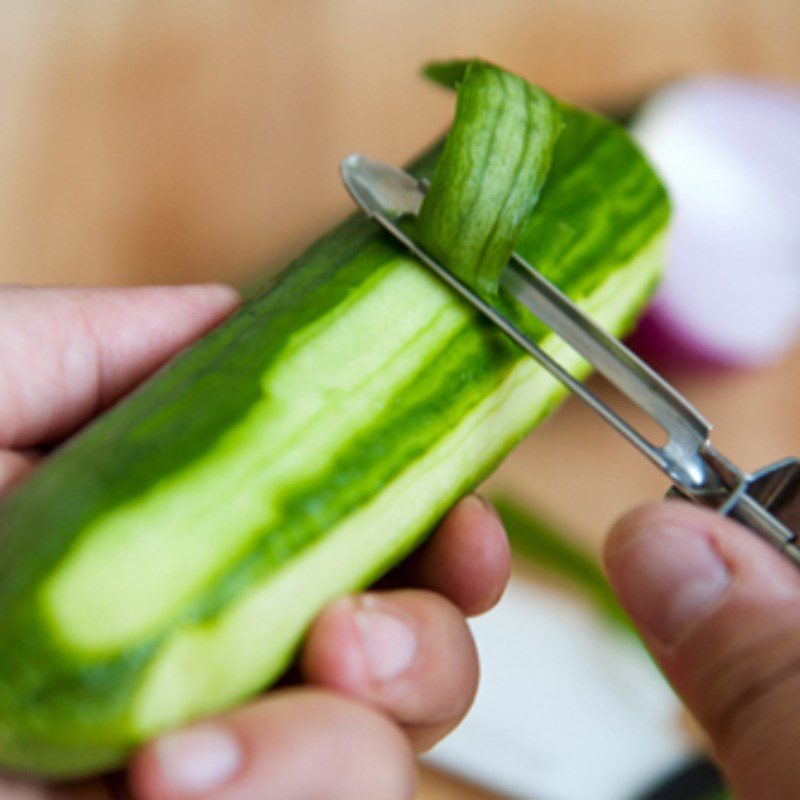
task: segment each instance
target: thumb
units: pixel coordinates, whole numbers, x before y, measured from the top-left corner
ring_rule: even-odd
[[[800,723],[800,570],[755,535],[728,519],[677,500],[637,510],[617,524],[606,545],[606,563],[611,583],[662,670],[708,734],[738,799],[800,798]]]

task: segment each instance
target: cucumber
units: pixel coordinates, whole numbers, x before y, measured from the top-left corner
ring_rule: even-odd
[[[487,298],[494,298],[497,294],[501,275],[512,253],[515,242],[537,203],[551,165],[554,149],[562,128],[561,115],[556,101],[541,89],[514,75],[479,61],[463,63],[463,72],[457,76],[454,63],[447,65],[448,76],[458,87],[458,98],[454,123],[435,168],[432,183],[419,211],[417,238],[430,254],[446,264],[449,269]],[[489,126],[486,121],[489,114],[493,119]]]
[[[454,501],[481,480],[514,444],[555,406],[564,389],[362,216],[356,214],[301,255],[272,287],[251,297],[239,312],[51,455],[32,478],[0,501],[0,767],[59,778],[80,776],[119,765],[140,742],[177,724],[226,708],[271,684],[289,664],[310,621],[331,598],[370,583],[415,547]],[[560,104],[560,131],[539,200],[516,235],[516,248],[605,326],[618,333],[627,329],[657,283],[669,210],[663,186],[623,130],[601,117]],[[496,301],[576,375],[588,372],[584,362],[501,294]],[[435,147],[412,166],[419,176],[431,176],[442,147]]]

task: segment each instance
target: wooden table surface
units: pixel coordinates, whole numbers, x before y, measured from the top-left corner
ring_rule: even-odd
[[[609,108],[628,106],[653,87],[690,72],[730,70],[800,83],[800,4],[795,0],[463,0],[386,2],[367,0],[202,1],[194,3],[163,3],[29,0],[0,7],[0,281],[32,283],[136,283],[211,279],[243,282],[264,269],[276,268],[350,208],[338,181],[336,165],[343,155],[356,149],[399,164],[443,131],[452,112],[452,98],[420,81],[417,67],[428,59],[476,54],[505,64],[566,98]],[[518,448],[493,479],[548,512],[591,550],[598,551],[607,525],[625,508],[663,493],[663,479],[577,403],[571,403]],[[675,375],[676,382],[717,425],[715,443],[746,468],[800,450],[800,421],[795,411],[800,382],[800,350],[772,368],[747,373]],[[478,800],[487,796],[427,770],[418,800]]]

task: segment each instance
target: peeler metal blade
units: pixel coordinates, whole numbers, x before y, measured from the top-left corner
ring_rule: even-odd
[[[401,170],[359,155],[350,155],[341,163],[341,174],[345,186],[366,215],[378,223],[434,273],[602,417],[669,477],[674,485],[674,493],[737,519],[775,545],[800,566],[800,549],[794,544],[800,528],[800,462],[790,459],[749,476],[713,448],[710,443],[711,426],[684,397],[624,345],[593,322],[572,301],[515,252],[501,278],[502,288],[576,351],[666,433],[667,443],[659,446],[632,422],[622,417],[573,376],[503,314],[422,249],[399,223],[405,218],[418,216],[428,185]]]

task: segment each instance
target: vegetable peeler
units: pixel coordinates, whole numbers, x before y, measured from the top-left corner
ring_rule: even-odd
[[[576,379],[505,316],[421,248],[398,223],[418,215],[428,186],[402,170],[359,155],[350,155],[341,162],[341,176],[348,191],[367,216],[379,224],[419,260],[604,419],[668,476],[674,485],[667,496],[677,496],[710,508],[739,522],[768,541],[800,567],[800,459],[787,458],[749,475],[712,447],[710,441],[711,425],[682,395],[624,345],[593,322],[571,300],[514,252],[501,278],[502,288],[560,337],[666,433],[667,443],[659,446]]]

